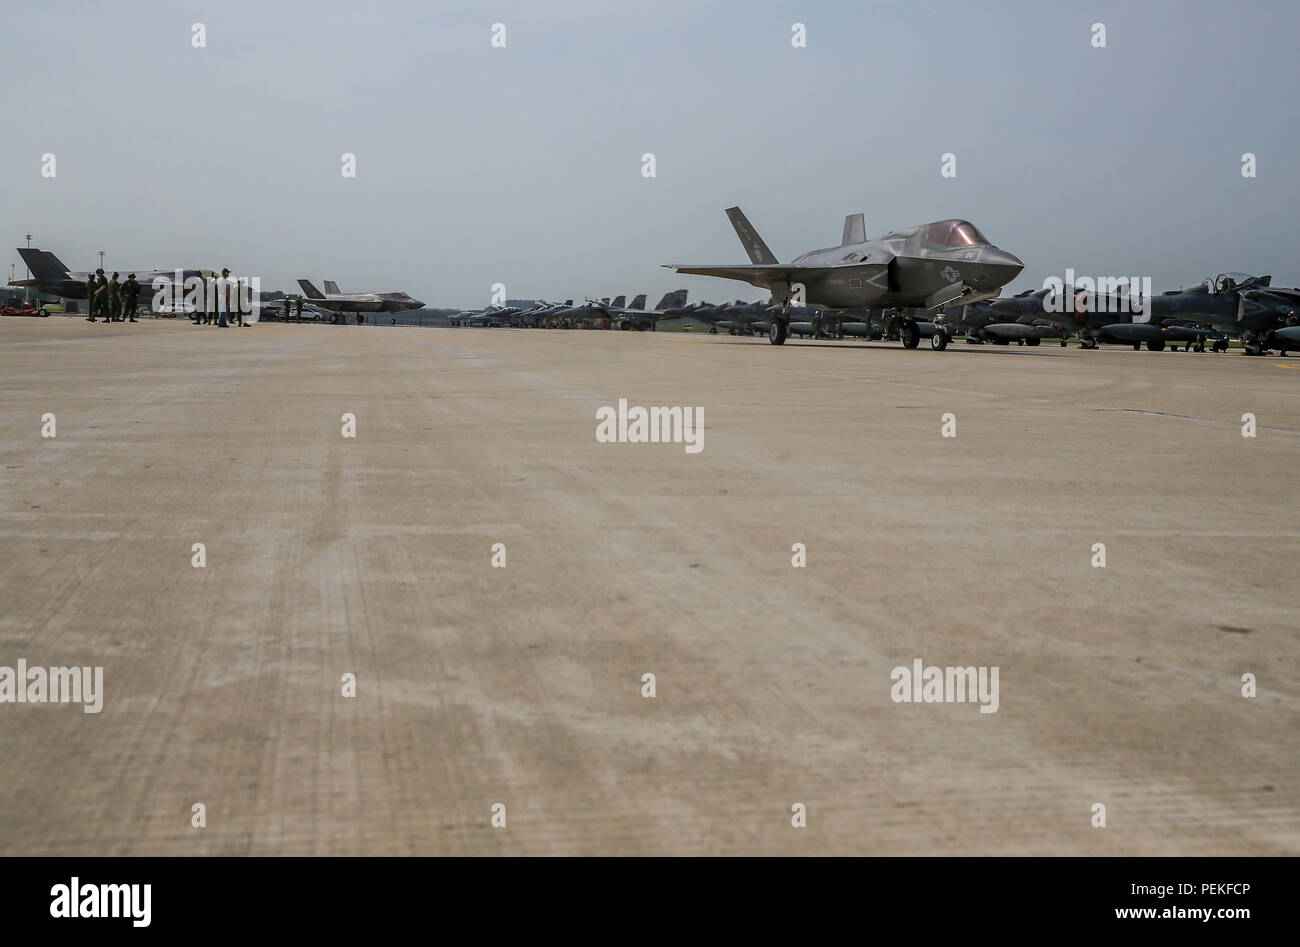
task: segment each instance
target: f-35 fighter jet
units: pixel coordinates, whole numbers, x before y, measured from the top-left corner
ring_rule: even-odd
[[[806,252],[788,264],[781,264],[737,206],[726,211],[752,262],[747,265],[668,265],[680,273],[739,280],[769,290],[782,307],[767,323],[771,344],[782,345],[787,337],[790,305],[801,303],[820,309],[857,309],[892,307],[900,310],[900,335],[906,348],[915,348],[920,341],[919,311],[991,298],[1022,271],[1023,263],[1015,256],[994,246],[969,221],[950,219],[895,231],[879,239],[866,240],[864,214],[847,216],[840,246]],[[946,347],[948,336],[944,332],[937,350]]]

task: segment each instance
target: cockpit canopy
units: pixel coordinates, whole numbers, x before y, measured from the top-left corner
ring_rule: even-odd
[[[971,222],[960,220],[947,220],[930,224],[926,227],[922,238],[925,243],[932,246],[951,248],[979,245],[988,245],[988,241]]]

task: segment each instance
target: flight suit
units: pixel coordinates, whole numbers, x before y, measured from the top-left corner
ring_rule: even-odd
[[[95,313],[96,302],[95,291],[97,287],[95,278],[92,274],[86,282],[87,302],[87,321],[96,322]]]
[[[244,313],[243,306],[243,294],[236,278],[232,277],[228,291],[229,309],[233,317],[232,324],[241,327],[246,325],[243,318]]]
[[[140,290],[140,285],[137,279],[129,278],[122,285],[121,293],[122,299],[123,315],[129,317],[129,322],[137,322],[138,301]]]
[[[108,286],[108,281],[106,277],[102,276],[98,276],[96,280],[96,294],[94,298],[96,302],[96,307],[100,315],[102,315],[106,321],[110,321],[110,312]]]
[[[214,325],[218,323],[218,287],[216,278],[206,281],[205,285],[207,292],[207,316],[206,323]]]
[[[108,296],[108,302],[111,321],[122,321],[122,301],[120,295],[121,284],[114,278],[109,281],[107,290]]]

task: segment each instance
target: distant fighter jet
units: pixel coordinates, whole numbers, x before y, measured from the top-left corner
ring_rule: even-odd
[[[338,292],[338,285],[332,281],[325,281],[327,292],[322,294],[310,281],[301,278],[297,280],[305,296],[317,307],[337,312],[400,312],[422,308],[425,304],[403,292],[359,293],[347,294]]]
[[[654,330],[661,319],[678,317],[687,314],[686,301],[688,290],[681,289],[667,292],[653,310],[645,310],[646,294],[638,294],[627,308],[621,308],[611,305],[603,308],[611,316],[613,328],[624,330]]]
[[[781,265],[737,206],[726,211],[751,260],[751,264],[714,266],[670,264],[677,272],[737,280],[768,289],[783,308],[769,320],[768,336],[773,345],[785,343],[789,321],[788,309],[798,287],[803,287],[803,303],[821,309],[895,307],[900,310],[899,331],[906,348],[916,348],[921,335],[915,311],[968,303],[993,297],[1024,268],[1020,259],[992,245],[971,223],[953,218],[892,232],[881,238],[868,241],[865,236],[865,219],[861,213],[846,217],[840,246],[806,252],[789,264]],[[949,336],[943,331],[936,333],[931,342],[936,349],[946,348]]]

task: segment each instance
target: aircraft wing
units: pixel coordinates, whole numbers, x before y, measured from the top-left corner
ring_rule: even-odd
[[[669,264],[665,266],[683,274],[710,276],[741,281],[763,288],[774,284],[803,282],[823,276],[833,271],[837,267],[819,266],[799,266],[774,264],[725,265],[719,266]]]
[[[1269,288],[1267,289],[1255,289],[1245,291],[1244,295],[1251,299],[1263,299],[1288,305],[1300,306],[1300,289]]]

